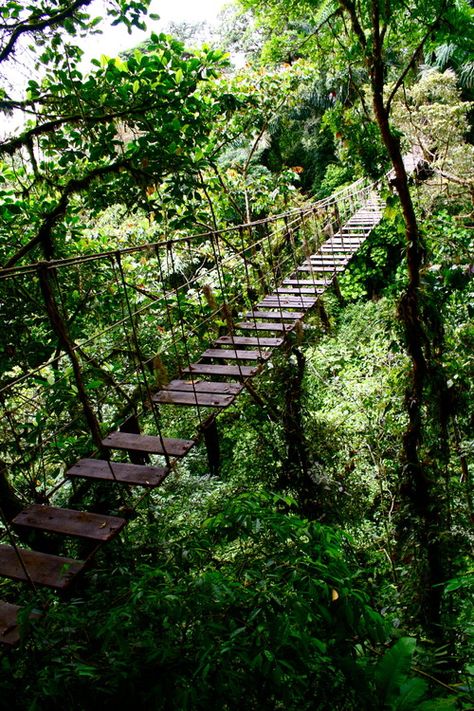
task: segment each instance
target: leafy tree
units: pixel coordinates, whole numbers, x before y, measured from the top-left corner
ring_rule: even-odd
[[[424,256],[423,239],[410,191],[408,178],[403,161],[400,136],[393,123],[393,104],[399,92],[412,78],[423,52],[441,29],[444,36],[455,27],[469,34],[472,11],[466,2],[412,0],[408,5],[404,2],[385,3],[376,0],[360,3],[344,0],[320,2],[281,2],[277,0],[249,0],[243,3],[247,7],[254,7],[268,20],[280,28],[303,18],[310,19],[314,35],[313,56],[319,58],[324,50],[339,62],[347,60],[363,108],[370,120],[363,82],[368,83],[372,112],[383,144],[390,158],[395,177],[394,182],[398,195],[405,228],[406,261],[408,281],[399,306],[399,313],[404,325],[406,347],[412,363],[411,381],[406,393],[406,405],[409,421],[403,437],[404,471],[402,490],[415,516],[420,522],[419,534],[426,552],[428,578],[423,583],[425,602],[425,619],[433,635],[437,633],[440,613],[440,585],[448,573],[437,533],[438,519],[441,515],[440,501],[435,492],[435,483],[439,475],[435,468],[426,468],[421,451],[422,438],[429,432],[437,432],[432,441],[446,441],[439,400],[445,390],[440,384],[443,380],[442,367],[432,359],[432,341],[438,338],[439,324],[430,320],[433,313],[421,304],[421,272]],[[426,412],[423,408],[427,402],[438,403]],[[440,461],[444,456],[442,443],[439,452]],[[434,389],[429,387],[432,382],[438,383]],[[303,39],[297,37],[300,47]]]
[[[184,57],[182,44],[163,35],[153,35],[146,55],[136,52],[126,60],[103,57],[93,61],[94,70],[85,76],[79,68],[81,53],[77,46],[65,43],[55,34],[50,42],[39,48],[38,59],[45,73],[41,80],[29,80],[24,98],[14,100],[4,92],[3,109],[19,110],[29,120],[18,134],[2,141],[0,145],[2,200],[0,237],[3,266],[12,266],[38,246],[47,260],[64,252],[65,241],[81,233],[81,211],[95,214],[109,205],[121,202],[134,208],[141,207],[147,211],[154,186],[168,173],[175,173],[175,197],[196,184],[196,168],[192,157],[196,148],[206,135],[208,126],[220,105],[212,96],[199,96],[199,84],[219,70],[221,53],[210,50]],[[119,9],[110,8],[117,22],[128,9],[127,3],[121,3]],[[71,21],[87,29],[87,19],[73,14]],[[145,7],[139,3],[132,3],[135,12]],[[11,37],[21,30],[12,26]],[[63,20],[73,33],[77,28]],[[129,24],[139,23],[133,14]],[[33,30],[31,20],[25,26]],[[6,40],[5,50],[12,44]],[[54,24],[59,21],[53,12]]]
[[[450,69],[442,73],[432,69],[423,72],[418,82],[405,90],[403,97],[399,94],[394,101],[394,122],[402,131],[408,144],[417,147],[429,161],[431,169],[456,192],[458,199],[468,204],[474,200],[474,146],[465,140],[469,129],[468,116],[473,104],[462,100],[460,90],[457,86],[455,73]]]

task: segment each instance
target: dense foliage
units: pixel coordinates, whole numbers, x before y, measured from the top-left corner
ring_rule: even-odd
[[[0,709],[112,708],[195,709],[467,709],[472,707],[472,571],[473,361],[472,212],[472,7],[465,0],[390,2],[248,0],[226,11],[216,45],[191,50],[172,36],[154,34],[138,48],[115,57],[97,57],[85,71],[77,38],[100,30],[101,20],[89,14],[91,0],[17,0],[0,7],[0,110],[9,121],[0,142],[0,280],[3,331],[0,335],[0,511],[3,531],[9,511],[31,500],[108,509],[131,519],[122,538],[99,551],[94,567],[65,600],[0,579],[0,597],[23,605],[21,645],[0,655]],[[292,239],[300,240],[296,257],[307,253],[308,227],[294,234],[282,218],[283,231],[272,233],[260,221],[330,194],[358,177],[381,178],[392,165],[391,184],[380,187],[387,204],[383,220],[352,261],[335,289],[260,377],[257,398],[247,393],[219,416],[220,477],[200,445],[142,502],[129,491],[113,497],[101,490],[59,485],[66,467],[98,443],[78,399],[106,432],[139,411],[145,432],[164,426],[167,436],[193,436],[202,422],[173,407],[153,420],[147,388],[156,389],[220,334],[290,267]],[[143,28],[149,1],[110,0],[103,6],[113,22]],[[35,67],[20,97],[8,76],[30,41]],[[71,257],[71,266],[54,272],[47,287],[32,261]],[[399,156],[413,146],[424,158],[423,170],[409,181]],[[48,294],[67,330],[68,342],[57,333],[44,300]],[[225,50],[244,52],[250,64],[236,71]],[[215,231],[256,221],[255,227],[225,232],[217,255]],[[322,211],[311,224],[318,235],[333,228]],[[54,549],[85,556],[88,547],[71,542]],[[114,249],[137,248],[119,258]]]

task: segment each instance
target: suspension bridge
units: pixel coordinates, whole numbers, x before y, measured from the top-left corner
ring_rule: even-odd
[[[41,585],[64,593],[91,564],[98,549],[121,533],[128,520],[123,516],[55,505],[65,489],[73,500],[79,500],[84,486],[98,483],[119,489],[121,497],[131,496],[133,506],[168,477],[201,438],[207,446],[216,432],[216,416],[244,391],[261,403],[255,382],[276,349],[281,348],[310,312],[321,306],[322,295],[330,288],[338,288],[337,279],[383,217],[378,185],[361,180],[327,198],[296,210],[243,225],[192,235],[178,235],[155,243],[0,270],[7,310],[18,310],[12,333],[11,367],[0,382],[3,440],[0,465],[13,481],[24,480],[24,488],[11,497],[0,498],[0,578],[28,585],[35,594]],[[19,587],[7,587],[9,600],[0,601],[0,642],[10,646],[19,642],[19,607],[12,598]],[[50,553],[44,537],[87,542],[87,555],[80,558],[69,556],[67,545]],[[69,313],[62,297],[67,291]]]

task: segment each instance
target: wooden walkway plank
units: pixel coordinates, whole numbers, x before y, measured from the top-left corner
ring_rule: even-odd
[[[326,287],[331,285],[331,280],[321,279],[305,279],[290,278],[282,280],[282,285],[309,286],[322,286]]]
[[[215,393],[191,392],[187,392],[168,390],[163,390],[152,396],[152,400],[160,404],[167,404],[183,406],[213,407],[224,408],[232,404],[235,399],[235,395],[226,395]]]
[[[171,381],[168,385],[162,387],[161,390],[167,390],[187,392],[212,393],[230,395],[238,395],[243,388],[243,385],[236,383],[221,382],[202,380],[184,380],[176,379]]]
[[[238,365],[221,365],[201,363],[195,363],[183,369],[183,373],[188,373],[202,375],[220,376],[238,378],[247,378],[255,376],[259,371],[259,367],[254,367]]]
[[[102,445],[108,448],[129,451],[136,451],[145,452],[149,454],[157,454],[164,455],[165,453],[172,457],[183,457],[195,444],[193,440],[187,440],[164,438],[153,436],[116,431],[111,433],[102,440]]]
[[[341,272],[345,270],[345,265],[337,265],[333,266],[327,265],[310,265],[305,263],[301,266],[297,268],[299,272],[307,272],[322,273],[326,272],[328,273],[332,273],[336,271]]]
[[[260,322],[255,323],[253,322],[241,322],[236,324],[236,328],[244,330],[263,331],[285,332],[289,332],[293,330],[296,322],[292,323],[279,323],[275,321],[270,323]]]
[[[265,311],[258,311],[248,312],[243,316],[248,319],[253,318],[265,319],[292,320],[303,318],[304,314],[303,312],[279,311],[275,311],[267,310]]]
[[[310,287],[298,287],[280,287],[275,290],[275,294],[292,294],[296,295],[301,294],[320,294],[324,293],[324,289],[317,289]]]
[[[11,546],[0,544],[0,575],[5,577],[24,582],[31,581],[35,584],[61,590],[65,590],[76,576],[84,570],[85,562],[59,556],[23,549],[17,549],[21,557],[23,564],[19,560],[16,549]]]
[[[356,248],[364,242],[366,238],[365,236],[360,236],[356,237],[348,235],[342,236],[338,234],[331,239],[324,242],[321,246],[328,247],[342,245],[351,248]]]
[[[267,360],[271,355],[270,351],[253,350],[249,351],[233,349],[215,349],[209,348],[201,354],[201,358],[239,360]]]
[[[107,542],[113,538],[122,530],[126,523],[126,519],[117,517],[54,507],[38,504],[33,504],[21,512],[14,518],[12,523],[16,526],[23,528],[38,529],[49,532],[103,542]]]
[[[0,643],[10,646],[13,646],[19,642],[20,638],[18,623],[17,619],[18,613],[21,609],[21,607],[4,601],[0,601]]]
[[[169,470],[165,467],[149,466],[95,459],[81,459],[72,466],[65,474],[69,477],[73,477],[112,482],[122,484],[152,488],[159,486],[169,473]]]
[[[232,336],[221,336],[215,342],[216,345],[241,345],[263,347],[278,347],[282,345],[284,338],[264,337],[254,337]]]
[[[310,261],[312,265],[316,265],[323,264],[321,265],[332,264],[346,264],[349,259],[347,255],[339,254],[334,251],[330,254],[322,253],[309,257],[309,261]]]
[[[316,303],[317,299],[313,297],[309,296],[294,297],[290,296],[280,296],[277,294],[268,294],[257,306],[258,309],[262,305],[264,305],[270,301],[276,301],[279,306],[286,306],[293,307],[298,304],[308,305],[310,306]]]
[[[339,244],[335,245],[321,245],[321,252],[327,254],[333,254],[335,253],[347,256],[352,256],[358,249],[362,242],[359,242],[356,248],[350,245]]]

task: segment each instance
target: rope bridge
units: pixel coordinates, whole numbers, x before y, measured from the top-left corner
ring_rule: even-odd
[[[177,464],[202,438],[210,450],[218,412],[232,404],[244,389],[259,403],[263,402],[253,383],[273,353],[301,323],[307,313],[319,305],[321,296],[333,284],[382,217],[382,208],[376,187],[361,180],[328,198],[288,213],[243,225],[106,252],[0,270],[0,287],[9,319],[6,351],[12,365],[0,381],[0,395],[2,439],[0,465],[19,488],[0,495],[0,518],[3,541],[0,545],[0,577],[27,583],[36,594],[39,585],[63,592],[86,570],[98,548],[118,535],[127,522],[124,517],[55,506],[54,501],[68,493],[77,500],[91,481],[115,487],[122,502],[133,507],[172,472]],[[0,641],[11,646],[19,640],[18,605],[0,601]],[[50,534],[82,540],[86,554],[79,559],[50,552]],[[219,466],[209,453],[210,471]],[[175,407],[182,408],[179,419]]]

